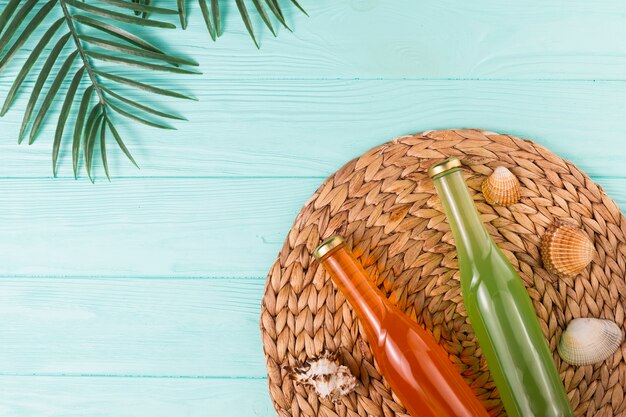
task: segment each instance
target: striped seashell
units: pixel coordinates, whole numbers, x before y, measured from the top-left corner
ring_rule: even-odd
[[[515,175],[510,170],[505,167],[497,167],[490,176],[485,179],[482,184],[482,191],[486,201],[492,205],[508,206],[518,202],[521,197],[521,186],[519,181]]]
[[[571,321],[559,341],[557,348],[559,354],[564,361],[577,366],[594,364],[605,360],[613,355],[622,343],[623,335],[621,330],[618,325],[611,321],[602,319],[588,318],[578,318]]]
[[[541,239],[541,251],[544,267],[550,272],[561,277],[573,277],[580,273],[588,266],[592,259],[594,254],[594,245],[583,230],[561,221],[557,221],[548,227]]]

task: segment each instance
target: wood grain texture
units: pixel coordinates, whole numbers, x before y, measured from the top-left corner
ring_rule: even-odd
[[[0,179],[0,195],[2,199],[2,214],[0,218],[0,251],[2,262],[1,276],[110,277],[264,277],[281,247],[284,237],[301,207],[323,180],[315,178],[250,178],[230,179],[224,178],[158,179],[118,179],[111,183],[98,182],[95,186],[86,181],[31,179]],[[622,207],[626,206],[625,179],[598,178],[599,182]]]
[[[300,207],[320,183],[320,179],[251,179],[120,179],[110,183],[101,182],[93,186],[88,181],[21,179],[0,181],[3,211],[0,220],[0,250],[2,261],[2,276],[122,276],[195,277],[218,276],[259,277],[265,275],[281,245],[284,237]]]
[[[156,377],[217,378],[265,377],[266,373],[258,324],[264,279],[118,279],[106,278],[54,279],[38,278],[0,278],[0,332],[3,341],[0,347],[0,375],[39,375],[43,376],[72,375]]]
[[[626,12],[626,4],[620,0],[555,0],[550,2],[531,0],[518,3],[512,1],[482,0],[467,2],[456,0],[396,0],[392,2],[381,0],[345,0],[327,1],[302,0],[302,4],[310,14],[309,18],[290,7],[285,7],[286,19],[293,29],[293,34],[276,24],[278,37],[274,38],[262,23],[253,6],[249,9],[262,49],[257,51],[248,35],[234,3],[225,1],[222,7],[224,34],[215,44],[210,38],[203,21],[197,1],[187,1],[190,16],[188,30],[168,30],[157,35],[150,29],[142,31],[148,41],[160,40],[166,50],[197,58],[206,76],[213,78],[246,79],[271,78],[473,78],[524,79],[625,79],[626,69],[626,28],[623,23]],[[7,75],[17,71],[14,65]]]
[[[179,379],[71,377],[0,377],[0,415],[7,417],[112,417],[171,417],[175,416],[194,417],[265,417],[276,416],[267,394],[267,381],[263,379]]]
[[[160,131],[118,118],[121,131],[142,169],[136,170],[113,145],[108,151],[113,177],[193,176],[327,176],[351,159],[371,148],[398,136],[422,130],[457,127],[477,127],[533,139],[563,157],[570,160],[591,175],[606,176],[626,176],[626,148],[620,145],[626,131],[626,83],[608,82],[433,81],[397,80],[215,80],[191,77],[188,89],[195,92],[201,102],[167,101],[164,106],[187,116],[190,122],[177,122],[178,131]],[[2,119],[3,132],[0,144],[0,177],[51,177],[51,144],[55,118],[45,126],[44,133],[32,147],[18,146],[16,139],[21,122],[21,111],[13,111]],[[71,151],[69,141],[62,149],[60,176],[71,177]],[[23,96],[15,108],[22,109],[27,97]],[[105,174],[99,166],[95,174],[102,180]]]

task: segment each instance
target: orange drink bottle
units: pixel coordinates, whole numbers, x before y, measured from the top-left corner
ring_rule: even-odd
[[[330,275],[333,281],[351,305],[360,321],[370,345],[374,357],[382,373],[394,392],[413,417],[487,417],[488,413],[450,361],[445,352],[426,331],[383,296],[375,285],[368,280],[367,273],[348,248],[340,236],[333,236],[322,243],[314,252],[315,257]]]

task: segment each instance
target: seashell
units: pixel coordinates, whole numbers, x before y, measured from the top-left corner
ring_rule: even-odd
[[[548,227],[541,239],[541,252],[544,265],[549,272],[562,277],[572,277],[583,271],[592,260],[594,253],[594,245],[583,230],[561,221],[557,221]]]
[[[573,365],[588,365],[603,361],[613,355],[622,343],[623,336],[621,330],[618,325],[609,320],[590,318],[578,318],[571,321],[559,341],[557,349],[559,354],[564,361]]]
[[[518,202],[521,197],[521,186],[519,181],[515,175],[510,170],[505,167],[497,167],[490,176],[485,179],[482,184],[482,192],[487,202],[492,205],[508,206],[517,202]]]
[[[324,400],[329,400],[336,404],[344,396],[352,392],[356,386],[356,379],[347,367],[339,364],[336,354],[332,354],[328,352],[325,352],[320,356],[315,357],[307,361],[305,365],[301,367],[288,368],[290,378],[302,384],[313,387],[318,396]]]

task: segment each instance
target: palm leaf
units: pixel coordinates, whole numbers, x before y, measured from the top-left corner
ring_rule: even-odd
[[[73,20],[84,25],[94,28],[123,40],[129,43],[140,47],[146,50],[158,53],[163,53],[161,50],[135,35],[125,30],[87,16],[79,15],[73,15]]]
[[[193,60],[171,56],[128,29],[120,28],[121,24],[162,28],[176,27],[170,22],[144,18],[147,13],[164,16],[178,14],[173,10],[152,6],[149,1],[101,0],[102,5],[94,6],[79,0],[9,0],[0,14],[0,71],[13,64],[13,60],[23,49],[32,49],[6,96],[0,115],[5,114],[34,71],[35,65],[50,42],[54,45],[33,77],[34,81],[24,113],[18,138],[21,142],[30,127],[29,144],[34,142],[59,98],[62,104],[52,145],[52,159],[53,173],[56,177],[66,127],[72,124],[71,149],[73,173],[76,178],[81,154],[88,177],[93,181],[93,160],[98,139],[106,177],[110,179],[106,135],[110,132],[121,150],[136,167],[137,165],[114,125],[113,113],[150,126],[169,129],[174,128],[149,117],[180,120],[184,118],[139,103],[117,90],[117,85],[122,84],[137,88],[147,93],[189,99],[186,95],[154,86],[150,83],[135,81],[141,77],[124,78],[99,67],[101,61],[111,64],[134,67],[144,72],[198,73],[182,66],[198,66]],[[76,96],[80,97],[75,121],[70,122],[69,114],[74,106]],[[88,33],[78,33],[78,25],[98,34],[114,36],[115,40]],[[55,9],[63,15],[48,22]],[[126,13],[110,10],[106,7],[123,8]],[[41,36],[32,48],[29,42],[37,36]],[[81,64],[76,72],[71,71],[77,61]],[[63,25],[67,29],[59,35],[55,35]],[[38,35],[40,28],[47,28],[43,36]],[[62,88],[66,82],[70,85],[62,95]],[[99,50],[85,49],[88,45]]]
[[[123,64],[128,66],[158,71],[169,72],[183,74],[199,74],[198,72],[176,67],[159,65],[138,60],[125,58],[107,54],[84,50],[85,55],[100,61]]]
[[[61,0],[81,10],[105,18],[114,19],[124,23],[133,24],[141,26],[157,27],[162,28],[175,28],[176,26],[171,23],[133,16],[90,5],[77,0]]]
[[[52,67],[56,61],[60,53],[70,38],[69,32],[60,39],[50,53],[42,68],[35,84],[25,111],[18,139],[18,143],[21,143],[24,134],[35,106],[45,82],[50,74]]]
[[[216,32],[213,26],[214,26],[214,22],[212,22],[206,1],[204,0],[199,0],[199,3],[202,14],[206,25],[211,37],[215,42],[216,38]]]
[[[139,168],[138,164],[136,162],[129,151],[119,134],[112,123],[107,119],[107,124],[113,135],[118,145],[123,152],[131,162],[134,165],[138,168]]]
[[[218,0],[211,0],[211,8],[213,16],[213,21],[217,37],[220,37],[222,33],[221,30],[221,17],[219,7]],[[200,1],[204,1],[206,0],[202,0]]]
[[[15,80],[6,98],[2,109],[0,112],[0,116],[4,116],[8,110],[22,84],[32,68],[34,64],[39,57],[42,51],[52,38],[55,33],[63,23],[63,19],[60,19],[48,29],[31,53],[28,59],[27,59]]]
[[[272,33],[275,37],[276,36],[276,32],[275,32],[273,27],[269,16],[265,10],[264,6],[261,4],[260,0],[253,0],[253,3],[259,14],[266,25]]]
[[[65,125],[77,90],[81,80],[85,72],[85,67],[81,67],[75,74],[67,93],[59,118],[56,130],[53,146],[53,156],[52,160],[53,164],[53,175],[56,176],[57,170],[57,164],[59,152]]]
[[[9,1],[4,10],[2,14],[0,14],[0,35],[15,12],[21,0],[9,0]]]
[[[108,180],[110,181],[110,175],[108,165],[108,160],[106,154],[106,129],[107,121],[105,116],[102,122],[101,127],[100,137],[101,155],[102,160],[106,175]]]
[[[145,5],[150,5],[150,0],[132,0],[133,4],[134,3]],[[148,14],[147,12],[143,12],[135,11],[135,15],[137,16],[141,16],[140,15],[144,18],[146,18]]]
[[[151,114],[165,118],[177,120],[187,120],[186,118],[161,111],[157,110],[152,107],[143,105],[135,101],[120,95],[109,89],[103,86],[102,89],[104,91],[108,94],[120,101],[124,103],[137,108]]]
[[[13,19],[6,28],[6,30],[0,38],[0,51],[3,51],[6,46],[26,17],[36,4],[38,0],[28,0],[20,9],[17,13]]]
[[[289,30],[291,30],[287,24],[284,18],[284,16],[280,7],[280,6],[276,0],[265,0],[266,3],[274,15],[279,21],[283,26]]]
[[[143,49],[104,39],[86,35],[79,35],[79,39],[92,45],[115,52],[123,53],[148,59],[164,61],[173,64],[197,66],[199,64],[192,60],[170,56],[163,53],[158,53]]]
[[[257,48],[260,48],[255,36],[253,26],[248,13],[245,5],[244,0],[236,0],[236,4],[238,8],[244,22],[246,28],[254,43]]]
[[[291,0],[292,3],[303,13],[308,16],[308,14],[305,9],[301,6],[297,0]]]
[[[119,83],[134,87],[142,90],[156,94],[177,98],[183,99],[196,100],[195,98],[188,96],[169,90],[156,87],[123,77],[112,74],[94,70],[94,73],[103,77]]]
[[[132,0],[133,3],[139,4],[143,4],[144,3],[140,0]],[[144,14],[143,14],[140,12],[136,11],[134,12],[136,16],[140,16],[140,15],[144,17],[145,18]]]
[[[94,124],[93,128],[89,137],[87,148],[88,150],[88,158],[86,161],[86,166],[87,174],[93,183],[93,178],[91,174],[92,168],[93,157],[97,135],[99,133],[100,127],[103,122],[104,115],[101,114],[96,120]]]
[[[104,116],[102,112],[101,106],[99,104],[94,107],[95,113],[95,117],[89,125],[89,120],[86,126],[84,149],[84,157],[87,174],[91,181],[93,182],[91,172],[93,157],[93,153],[95,148],[95,144],[96,136],[98,132],[100,124]]]
[[[52,102],[71,67],[71,66],[78,55],[79,51],[74,51],[66,60],[56,76],[42,104],[36,117],[30,132],[29,144],[32,144],[41,124],[45,118]]]
[[[77,116],[76,123],[75,121],[72,149],[72,156],[74,177],[77,177],[77,171],[79,158],[80,142],[82,137],[84,122],[95,87],[92,85],[86,89],[83,95]]]
[[[135,11],[137,15],[144,13],[165,14],[177,14],[180,13],[176,10],[157,7],[151,6],[148,4],[144,4],[137,2],[129,2],[121,0],[100,0],[101,2],[113,5],[121,8],[128,9]]]
[[[177,0],[178,13],[180,18],[181,26],[183,30],[186,29],[187,25],[186,20],[186,13],[185,0]]]
[[[267,10],[271,11],[271,13],[279,22],[282,26],[291,31],[288,25],[278,0],[264,0],[264,4],[261,0],[248,0],[251,1],[265,25],[275,37],[277,35],[273,25],[271,17]],[[198,0],[199,5],[206,25],[212,39],[214,40],[221,35],[221,19],[219,6],[220,2],[217,0]],[[250,15],[244,0],[235,0],[238,9],[246,29],[256,46],[259,47]],[[303,13],[308,16],[307,12],[297,0],[290,0],[292,5],[299,9]],[[182,23],[185,12],[184,8],[179,7]],[[210,13],[207,3],[210,1],[211,8]],[[179,0],[179,2],[185,3]]]
[[[162,129],[171,130],[176,130],[175,128],[166,124],[157,123],[141,117],[127,111],[117,106],[110,102],[108,104],[113,110],[121,115],[149,126]]]
[[[53,8],[57,0],[51,0],[43,7],[39,11],[23,31],[17,40],[12,45],[8,52],[4,55],[0,61],[0,72],[15,55],[28,39],[34,31],[38,27]]]

